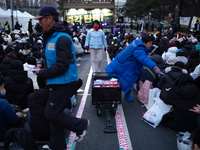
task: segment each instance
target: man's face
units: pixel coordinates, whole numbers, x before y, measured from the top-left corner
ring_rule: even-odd
[[[150,49],[152,45],[152,41],[151,41],[147,43],[144,43],[148,50],[149,49]]]
[[[54,23],[52,25],[52,18],[53,20],[52,16],[46,16],[42,17],[40,20],[39,18],[39,23],[42,27],[44,31],[49,31],[47,30],[51,29],[51,27],[52,27]]]

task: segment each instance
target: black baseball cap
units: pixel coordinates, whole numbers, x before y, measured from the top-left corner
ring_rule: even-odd
[[[45,16],[49,16],[49,15],[53,16],[57,16],[60,14],[58,13],[56,8],[52,6],[43,6],[40,10],[38,16],[37,15],[34,19],[33,17],[34,20],[38,20],[43,17]]]

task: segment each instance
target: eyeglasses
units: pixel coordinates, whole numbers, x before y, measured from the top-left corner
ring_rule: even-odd
[[[48,15],[41,17],[39,20],[40,21],[45,17],[46,19],[50,16]]]

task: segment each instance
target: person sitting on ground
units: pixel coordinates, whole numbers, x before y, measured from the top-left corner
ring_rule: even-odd
[[[4,96],[6,92],[4,88],[4,80],[2,76],[0,74],[0,123],[1,121],[0,126],[0,142],[2,142],[5,138],[6,132],[12,127],[18,127],[18,126],[20,123],[23,117],[23,113],[19,112],[16,113],[9,103],[8,102]]]
[[[165,68],[164,73],[164,74],[161,78],[158,85],[158,88],[162,90],[162,91],[166,89],[167,88],[172,88],[174,85],[174,83],[180,75],[180,74],[184,73],[186,74],[188,73],[186,69],[184,69],[184,64],[181,62],[176,62],[174,65],[174,66],[169,67]]]
[[[120,42],[116,40],[118,39],[115,37],[113,37],[113,40],[111,44],[107,50],[109,54],[109,56],[111,60],[111,62],[119,49],[120,45]]]
[[[7,91],[5,96],[8,100],[9,103],[18,105],[21,109],[23,109],[27,108],[27,99],[28,95],[34,91],[33,87],[33,83],[31,79],[27,77],[27,72],[25,71],[24,70],[22,62],[18,60],[13,60],[10,65],[10,72],[9,76],[5,77],[4,79],[5,83],[5,87],[6,91]]]
[[[22,51],[23,47],[19,45],[16,45],[14,48],[14,49],[11,53],[16,55],[17,56],[17,60],[19,60],[23,63],[25,63],[25,57],[22,53]]]
[[[12,61],[17,59],[17,56],[16,55],[12,53],[8,53],[4,59],[3,60],[0,66],[1,75],[5,78],[7,76],[9,76],[10,66],[10,64]]]
[[[158,76],[153,69],[152,71],[147,67],[143,67],[142,71],[138,80],[139,81],[142,81],[144,84],[145,80],[148,80],[152,82],[153,87],[156,87],[158,82]],[[163,61],[161,56],[156,54],[149,57],[149,58],[157,64],[158,68],[162,69],[162,66],[159,66]],[[137,90],[139,90],[139,82],[137,84]]]
[[[200,104],[200,92],[199,90],[194,83],[193,79],[192,78],[189,74],[182,73],[177,80],[176,80],[173,88],[166,88],[161,91],[160,99],[161,98],[165,104],[172,105],[173,109],[173,111],[168,113],[164,115],[162,119],[161,124],[174,130],[180,132],[186,132],[186,131],[190,132],[197,128],[197,122],[198,114],[194,113],[190,111],[196,104]]]
[[[199,51],[197,50],[192,50],[190,53],[188,61],[188,67],[187,68],[189,73],[193,72],[196,66],[200,64],[199,53]]]
[[[84,51],[77,37],[74,37],[73,40],[74,45],[75,49],[75,53],[77,60],[78,61],[82,59],[80,58],[84,55]]]
[[[33,83],[34,89],[39,89],[37,81],[37,76],[31,71],[28,70],[31,69],[32,69],[36,67],[37,65],[36,60],[33,56],[29,56],[26,58],[26,62],[24,65],[23,63],[24,71],[27,71],[28,73],[28,77],[32,79]]]
[[[176,55],[177,61],[185,63],[184,64],[186,69],[187,67],[188,69],[189,62],[188,64],[188,60],[184,55],[183,51],[180,49],[179,48],[176,52]]]
[[[169,57],[172,56],[176,56],[176,52],[177,48],[173,42],[172,42],[168,44],[168,49],[166,53],[165,51],[162,55],[163,61],[166,62]]]
[[[31,133],[36,140],[50,140],[50,124],[49,120],[45,117],[45,109],[49,94],[49,91],[47,87],[46,88],[45,80],[42,80],[44,79],[38,77],[37,80],[38,86],[39,84],[39,89],[34,90],[34,92],[29,95],[27,99],[28,107],[29,107],[28,120],[30,126],[31,132]]]

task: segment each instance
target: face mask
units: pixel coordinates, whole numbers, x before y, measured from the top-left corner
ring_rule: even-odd
[[[99,28],[98,26],[94,26],[94,28],[96,31],[100,29]]]
[[[1,94],[4,96],[6,94],[6,90],[4,89],[5,90],[1,90]]]

